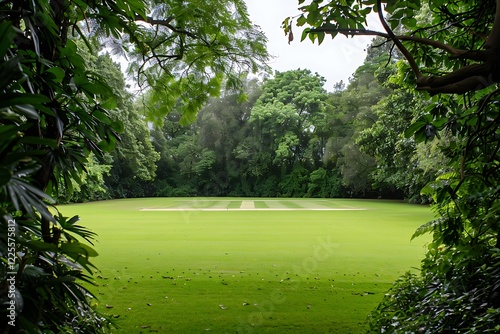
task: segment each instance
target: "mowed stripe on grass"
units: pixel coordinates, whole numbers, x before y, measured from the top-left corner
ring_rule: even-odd
[[[199,200],[195,200],[179,201],[178,205],[176,206],[169,205],[164,207],[147,207],[139,209],[142,211],[215,211],[238,210],[265,210],[269,211],[304,210],[330,211],[343,210],[366,210],[366,208],[356,207],[347,207],[343,205],[333,207],[331,201],[322,200],[247,200],[213,200],[201,199]]]
[[[178,205],[185,207],[209,208],[214,203],[240,201],[253,200],[256,208],[277,204],[280,200],[262,199],[152,199],[119,200],[64,206],[59,208],[67,215],[80,214],[83,224],[99,234],[99,242],[96,247],[100,255],[94,262],[101,270],[92,291],[99,297],[99,306],[103,311],[120,316],[118,333],[136,333],[151,331],[163,333],[239,333],[358,333],[363,331],[365,317],[377,304],[392,282],[406,271],[418,265],[424,253],[424,245],[430,238],[421,238],[410,242],[410,237],[418,226],[433,218],[427,207],[384,201],[314,200],[286,199],[284,206],[290,201],[302,207],[363,208],[359,211],[257,211],[228,210],[224,211],[139,211],[144,208],[174,208]]]

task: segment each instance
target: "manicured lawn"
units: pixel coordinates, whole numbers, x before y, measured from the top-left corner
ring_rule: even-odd
[[[416,228],[434,217],[428,207],[385,201],[290,199],[178,199],[155,198],[151,199],[130,199],[61,206],[61,211],[67,215],[79,214],[83,224],[99,234],[96,250],[101,254],[93,261],[101,271],[96,278],[97,286],[91,288],[99,299],[99,308],[118,317],[119,333],[363,333],[365,317],[377,304],[395,279],[406,271],[418,266],[430,237],[422,237],[410,242],[410,238]],[[325,209],[351,209],[346,211]]]

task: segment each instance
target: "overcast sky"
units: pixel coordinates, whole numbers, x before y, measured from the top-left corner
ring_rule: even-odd
[[[296,27],[294,36],[295,40],[289,45],[283,31],[280,27],[282,22],[286,17],[301,14],[298,10],[298,0],[246,0],[249,14],[254,24],[259,25],[268,38],[268,52],[275,57],[270,64],[273,70],[282,71],[306,68],[321,75],[327,79],[325,87],[328,91],[333,90],[333,85],[342,80],[346,83],[357,67],[361,65],[366,56],[366,48],[370,43],[372,37],[363,37],[349,38],[339,35],[333,40],[327,36],[321,45],[314,44],[308,39],[300,42],[302,30]]]

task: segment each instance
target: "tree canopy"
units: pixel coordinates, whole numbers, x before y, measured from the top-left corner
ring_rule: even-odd
[[[500,80],[497,63],[500,41],[500,19],[495,20],[499,13],[499,2],[494,0],[482,1],[458,1],[448,2],[439,0],[431,1],[412,0],[402,1],[392,1],[372,0],[364,1],[352,0],[339,4],[335,2],[311,1],[299,0],[303,14],[296,18],[296,25],[307,27],[303,30],[302,39],[308,36],[312,40],[321,43],[327,34],[334,38],[339,34],[350,36],[365,35],[380,36],[393,43],[407,61],[413,74],[417,89],[432,93],[461,94],[490,86]],[[372,12],[376,13],[384,30],[378,31],[366,29],[367,17]],[[287,18],[284,22],[285,31],[290,33],[292,18]]]

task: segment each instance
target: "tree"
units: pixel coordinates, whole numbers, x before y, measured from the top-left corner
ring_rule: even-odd
[[[60,189],[58,193],[58,197],[55,199],[58,204],[73,203],[86,202],[102,200],[111,198],[104,180],[112,168],[112,157],[107,152],[100,160],[92,153],[87,156],[87,160],[84,164],[85,168],[84,172],[80,174],[80,182],[72,181],[72,191],[65,189],[64,184],[59,185]]]
[[[162,155],[158,165],[158,176],[155,181],[156,195],[160,196],[205,196],[240,195],[242,180],[241,167],[234,159],[234,149],[248,134],[249,129],[248,122],[251,108],[259,94],[260,87],[256,79],[244,81],[246,101],[242,101],[239,93],[232,89],[223,91],[221,97],[211,99],[198,114],[196,122],[186,125],[178,124],[181,117],[178,111],[174,110],[165,117],[161,128],[157,127],[152,129],[153,143],[157,151]]]
[[[378,79],[393,90],[389,95],[381,99],[373,108],[377,119],[373,125],[361,131],[356,141],[362,151],[373,155],[376,163],[376,168],[372,170],[373,186],[380,192],[381,196],[400,196],[413,203],[425,203],[429,200],[427,196],[421,196],[420,191],[426,184],[445,171],[450,171],[446,167],[448,162],[442,153],[436,148],[449,139],[446,135],[430,143],[418,143],[412,138],[405,137],[404,132],[414,117],[419,115],[420,111],[426,107],[426,101],[422,101],[404,81],[404,75],[398,72],[402,67],[402,59],[390,66],[385,66],[378,71],[377,76],[384,76]]]
[[[410,0],[399,2],[377,0],[359,1],[351,0],[344,6],[332,1],[321,5],[322,1],[314,0],[300,8],[305,12],[296,19],[297,26],[307,25],[302,35],[303,39],[308,36],[313,41],[323,42],[326,34],[336,37],[339,33],[348,36],[369,35],[382,37],[393,42],[407,61],[415,78],[416,89],[432,93],[461,94],[487,87],[497,82],[500,78],[496,64],[499,53],[498,46],[500,42],[500,21],[495,19],[498,15],[498,0],[476,1],[456,1],[447,7],[442,0],[429,1],[427,5],[419,0]],[[377,13],[384,32],[365,29],[368,16],[372,11]],[[289,33],[291,28],[291,17],[283,21],[285,32]],[[394,28],[401,28],[406,34],[396,35]],[[468,31],[472,33],[464,37],[462,31]],[[384,11],[389,14],[388,18],[384,18]],[[299,0],[299,4],[303,4],[306,0]]]
[[[114,198],[133,197],[140,197],[148,194],[148,182],[154,181],[156,169],[156,163],[159,159],[159,155],[155,150],[150,139],[150,131],[144,115],[140,110],[132,95],[125,90],[125,79],[119,65],[112,60],[109,54],[103,54],[97,57],[95,63],[91,65],[111,87],[116,101],[116,106],[111,112],[111,117],[123,125],[123,130],[120,134],[120,140],[111,154],[113,161],[111,171],[105,178],[106,187],[110,196]]]
[[[208,149],[215,153],[215,159],[212,170],[205,173],[206,180],[204,180],[201,193],[205,195],[212,194],[241,196],[242,184],[246,182],[242,174],[246,160],[241,163],[236,162],[235,151],[240,142],[245,141],[246,137],[252,135],[249,121],[252,108],[261,93],[261,83],[255,79],[247,79],[245,83],[245,93],[247,97],[246,101],[242,101],[234,90],[226,90],[220,98],[212,99],[200,113],[197,122],[199,129],[198,143],[204,149]],[[250,152],[239,152],[248,155]]]
[[[257,71],[267,56],[262,33],[251,25],[243,1],[144,1],[138,0],[106,1],[20,1],[0,3],[0,137],[0,249],[2,260],[0,268],[2,318],[11,313],[6,307],[15,303],[15,322],[0,323],[1,332],[58,333],[69,332],[104,333],[111,322],[92,307],[89,299],[90,293],[81,283],[90,282],[94,268],[90,259],[98,254],[87,242],[92,243],[94,233],[77,224],[79,217],[65,217],[52,205],[51,197],[58,197],[60,183],[64,184],[65,189],[71,189],[73,180],[79,183],[90,153],[101,156],[118,142],[122,124],[112,118],[111,112],[117,105],[111,83],[87,66],[77,39],[82,39],[91,50],[94,40],[98,39],[114,50],[121,49],[131,58],[140,60],[133,64],[140,84],[149,83],[156,99],[165,103],[152,114],[152,119],[165,115],[174,105],[180,105],[185,118],[190,118],[209,97],[217,94],[223,82],[236,87],[242,71]]]
[[[191,169],[187,167],[186,161],[190,159],[196,159],[196,156],[201,149],[197,143],[197,131],[195,124],[185,125],[179,123],[181,116],[175,109],[164,118],[162,127],[155,126],[151,130],[152,143],[156,151],[160,153],[160,158],[157,164],[157,173],[154,184],[153,191],[153,196],[179,196],[183,197],[188,196],[195,196],[197,193],[197,182]]]
[[[321,124],[325,117],[327,94],[323,87],[324,79],[318,73],[313,74],[308,70],[298,70],[283,72],[277,72],[274,78],[268,80],[263,84],[262,93],[251,110],[250,121],[255,138],[241,143],[241,147],[236,149],[241,153],[238,157],[249,161],[248,165],[249,175],[270,177],[272,174],[280,180],[278,187],[279,191],[276,195],[294,194],[294,196],[304,196],[307,191],[308,170],[314,169],[322,165],[324,141]],[[244,155],[244,149],[250,149],[251,155]],[[261,182],[252,182],[265,184],[265,180]]]
[[[153,129],[153,143],[162,156],[155,185],[159,187],[157,194],[166,195],[180,194],[172,188],[182,189],[184,195],[251,196],[339,196],[342,190],[337,168],[324,158],[325,148],[330,131],[327,121],[328,95],[323,87],[324,79],[318,74],[301,69],[280,73],[262,83],[249,79],[245,86],[248,100],[242,103],[234,90],[225,90],[221,97],[211,99],[198,115],[197,122],[186,126],[179,125],[180,114],[176,110],[165,117],[162,130]],[[323,172],[311,173],[321,167]],[[327,185],[332,185],[331,189],[327,189]]]
[[[303,36],[322,43],[327,33],[334,37],[340,33],[348,36],[369,35],[382,37],[395,46],[407,62],[407,81],[413,82],[416,90],[424,93],[419,97],[429,105],[419,113],[405,131],[407,137],[413,136],[418,143],[438,138],[442,130],[450,140],[444,141],[442,149],[450,162],[453,171],[441,175],[422,189],[422,193],[433,198],[437,219],[422,226],[413,236],[428,232],[433,232],[433,239],[422,265],[420,275],[408,274],[399,280],[372,314],[370,320],[371,329],[376,332],[426,332],[430,333],[449,332],[471,333],[500,331],[500,303],[498,299],[500,274],[500,189],[499,149],[500,145],[500,112],[497,100],[500,90],[496,86],[500,79],[497,59],[500,51],[500,0],[446,2],[439,0],[424,2],[419,0],[397,1],[384,1],[380,0],[336,2],[310,1],[299,0],[303,12],[295,21],[298,26],[306,26]],[[383,31],[365,29],[367,14],[377,12]],[[290,34],[293,21],[289,18],[284,21],[285,31]]]
[[[358,142],[362,132],[377,122],[377,115],[373,106],[390,93],[392,89],[382,84],[383,79],[378,76],[379,68],[387,63],[389,56],[383,52],[390,50],[386,48],[376,48],[377,42],[374,42],[368,49],[368,54],[363,64],[357,68],[345,90],[332,93],[330,97],[331,110],[327,115],[328,132],[327,153],[328,159],[335,163],[341,171],[343,183],[346,187],[349,196],[362,196],[360,197],[380,195],[374,185],[372,174],[376,168],[373,150],[362,150]]]
[[[228,90],[243,91],[242,75],[248,71],[268,70],[264,64],[268,57],[265,48],[266,39],[262,32],[256,29],[250,22],[244,1],[240,0],[211,1],[193,0],[188,2],[172,1],[158,2],[152,1],[151,12],[161,17],[156,17],[136,15],[136,19],[146,24],[136,24],[133,31],[141,37],[140,44],[135,43],[134,35],[121,40],[114,49],[118,52],[130,44],[136,44],[133,55],[137,61],[131,63],[131,69],[140,85],[147,84],[151,89],[149,97],[146,101],[149,112],[149,119],[160,123],[165,115],[174,107],[182,114],[181,122],[187,123],[194,120],[195,113],[213,96],[218,96],[224,83]]]

